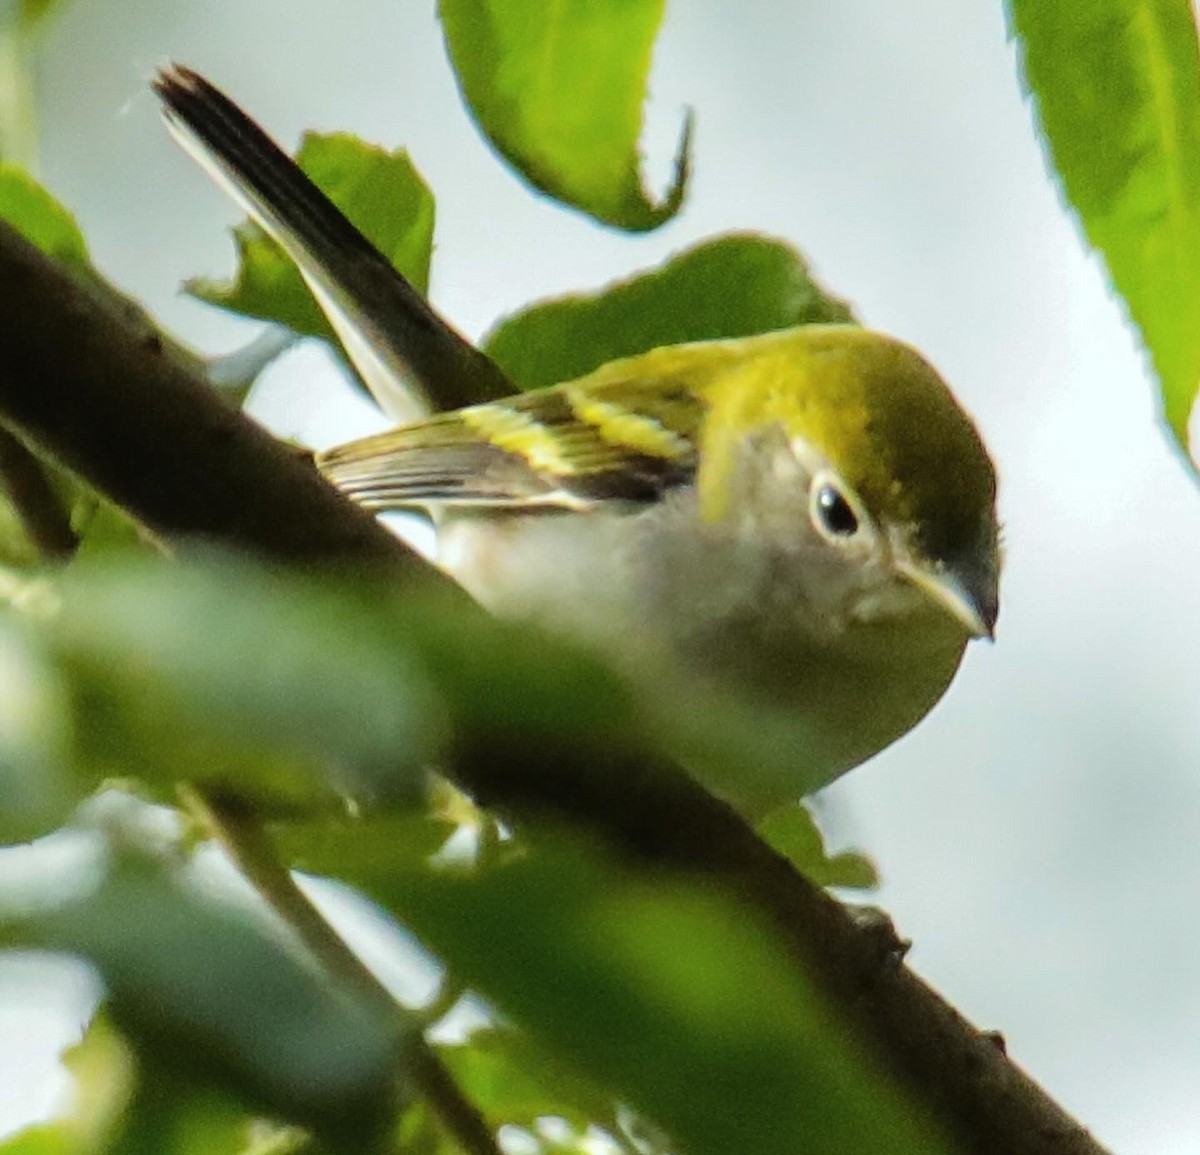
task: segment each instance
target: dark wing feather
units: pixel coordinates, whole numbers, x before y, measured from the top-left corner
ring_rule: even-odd
[[[491,506],[585,508],[605,501],[652,502],[670,488],[691,482],[695,468],[695,436],[699,421],[699,404],[687,390],[655,381],[588,379],[442,415],[345,445],[318,456],[317,465],[334,484],[363,504],[375,509],[402,508],[432,504],[475,504]]]

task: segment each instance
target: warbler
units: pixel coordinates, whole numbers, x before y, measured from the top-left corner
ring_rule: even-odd
[[[945,693],[970,639],[992,636],[998,612],[999,539],[994,468],[977,431],[937,372],[914,349],[890,337],[851,325],[812,325],[750,337],[665,347],[608,364],[578,380],[511,396],[501,373],[445,323],[239,108],[193,73],[176,69],[157,80],[171,125],[297,263],[373,393],[407,420],[399,428],[319,454],[316,463],[330,481],[372,510],[424,509],[438,525],[438,562],[486,606],[501,614],[535,619],[604,648],[653,697],[681,711],[747,721],[769,737],[774,753],[761,761],[697,757],[692,767],[707,784],[753,818],[823,786],[909,731]],[[415,417],[419,404],[450,410]],[[459,406],[464,391],[478,403]]]

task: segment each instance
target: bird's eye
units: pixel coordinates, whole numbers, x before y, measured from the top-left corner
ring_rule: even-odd
[[[848,499],[835,484],[825,481],[815,488],[813,495],[813,517],[819,529],[829,537],[842,538],[852,537],[859,529],[859,519]]]

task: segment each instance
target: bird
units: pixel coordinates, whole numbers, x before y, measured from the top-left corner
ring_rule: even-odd
[[[911,730],[946,693],[970,640],[995,637],[1001,555],[995,468],[978,431],[938,372],[917,350],[893,337],[851,324],[813,324],[759,334],[660,347],[609,363],[578,379],[523,393],[440,316],[241,109],[197,73],[176,66],[160,74],[155,84],[172,131],[297,264],[371,391],[401,425],[316,455],[317,466],[331,483],[371,510],[424,510],[437,526],[437,562],[490,611],[586,641],[626,674],[696,778],[754,820],[818,790]],[[714,754],[713,736],[723,732],[734,749]]]

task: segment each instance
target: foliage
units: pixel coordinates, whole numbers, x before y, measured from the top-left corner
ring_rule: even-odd
[[[29,240],[44,251],[66,263],[77,266],[86,266],[88,259],[87,245],[77,223],[67,210],[60,204],[25,171],[14,165],[0,163],[0,216],[14,225]]]
[[[453,1144],[420,1079],[427,1041],[491,1130],[514,1128],[538,1151],[583,1151],[603,1142],[627,1152],[938,1152],[943,1142],[853,1040],[770,926],[694,873],[647,869],[591,837],[548,822],[509,829],[431,776],[466,749],[589,750],[603,768],[627,755],[663,759],[679,744],[742,769],[791,753],[774,747],[757,719],[690,711],[683,723],[633,695],[594,655],[432,597],[413,598],[347,574],[296,574],[212,552],[162,557],[115,508],[45,460],[82,541],[66,569],[44,566],[8,509],[0,531],[0,837],[11,846],[57,832],[79,851],[70,867],[30,888],[0,887],[0,945],[71,953],[89,961],[104,985],[103,1008],[66,1060],[77,1084],[63,1115],[0,1143],[0,1155],[118,1152],[452,1151]],[[1180,0],[1010,1],[1012,23],[1052,156],[1089,239],[1101,249],[1160,372],[1169,422],[1182,442],[1200,371],[1196,323],[1199,70],[1190,8]],[[511,0],[441,0],[447,47],[470,111],[500,154],[540,191],[620,229],[651,229],[677,212],[687,180],[686,129],[672,186],[660,204],[644,191],[637,142],[661,0],[530,5]],[[741,232],[713,239],[614,287],[531,306],[497,325],[486,349],[521,387],[551,383],[658,344],[750,334],[802,323],[852,320],[848,306],[816,284],[803,257],[786,242]],[[219,799],[264,824],[283,867],[336,880],[391,930],[397,952],[428,951],[444,972],[430,1006],[379,1008],[352,984],[320,971],[289,929],[205,870],[208,831],[178,807],[181,795]],[[300,163],[399,269],[424,290],[433,246],[434,198],[407,158],[340,135],[305,137]],[[237,230],[239,266],[231,281],[192,280],[191,292],[222,307],[328,340],[332,332],[295,270],[255,227]],[[23,169],[0,166],[0,215],[102,293],[117,294],[90,265],[79,226]],[[762,835],[820,885],[870,888],[876,875],[860,854],[827,854],[810,812],[800,807],[770,817]],[[52,5],[21,5],[27,23]]]
[[[296,155],[297,162],[352,222],[423,293],[427,287],[434,225],[434,201],[429,189],[403,150],[388,152],[345,133],[327,134],[307,133]],[[293,264],[256,223],[246,220],[233,231],[239,264],[233,279],[193,278],[186,283],[187,290],[196,297],[245,316],[279,323],[300,334],[336,341],[332,328]]]
[[[1087,0],[1081,3],[1009,0],[1010,22],[1019,47],[1023,76],[1034,103],[1053,164],[1088,240],[1099,250],[1145,344],[1161,386],[1165,419],[1181,447],[1188,452],[1188,420],[1200,388],[1200,55],[1191,0]]]
[[[803,256],[784,241],[749,233],[732,234],[709,240],[671,258],[665,265],[594,293],[574,295],[536,304],[501,322],[484,340],[484,349],[522,388],[535,388],[581,377],[603,363],[661,346],[706,339],[744,336],[810,323],[852,321],[851,309],[816,283]],[[728,293],[730,283],[738,286],[737,294]]]
[[[447,47],[463,95],[487,139],[534,187],[609,224],[635,232],[656,228],[674,216],[682,204],[687,178],[690,126],[686,124],[679,146],[672,185],[662,202],[656,205],[645,193],[639,169],[638,145],[653,42],[664,12],[664,0],[629,0],[603,5],[583,3],[530,4],[517,0],[440,0],[439,6]]]
[[[455,975],[532,1036],[494,1023],[445,1048],[453,1069],[493,1123],[531,1126],[542,1114],[615,1130],[623,1101],[694,1150],[723,1151],[739,1136],[759,1150],[794,1151],[794,1135],[809,1134],[815,1151],[874,1146],[888,1135],[892,1150],[925,1150],[926,1133],[837,1029],[816,991],[798,982],[770,936],[696,879],[646,876],[573,837],[526,838],[469,866],[440,852],[459,825],[482,821],[471,808],[423,810],[416,786],[447,735],[508,733],[518,745],[570,737],[612,750],[653,742],[620,682],[572,648],[436,602],[414,605],[379,588],[282,574],[220,556],[181,565],[112,555],[74,569],[57,583],[52,602],[13,618],[29,660],[10,688],[30,700],[52,674],[51,716],[23,739],[38,759],[68,773],[58,789],[79,802],[120,772],[146,797],[170,800],[175,782],[232,793],[272,817],[277,846],[288,863],[354,884],[430,946]],[[143,1109],[179,1128],[181,1117],[242,1119],[248,1111],[307,1127],[338,1148],[378,1142],[382,1124],[401,1112],[393,1076],[404,1074],[407,1033],[328,987],[260,922],[194,888],[184,843],[172,835],[167,853],[139,850],[134,834],[141,808],[125,802],[126,821],[103,820],[111,804],[75,824],[105,834],[109,864],[92,890],[31,904],[23,894],[0,895],[0,941],[81,955],[95,966],[105,986],[107,1012],[154,1085],[136,1090],[114,1128],[146,1135]],[[694,1087],[705,1086],[704,1112],[694,1110]],[[823,857],[814,844],[809,861],[820,871]],[[263,660],[246,667],[247,646]],[[197,634],[194,622],[222,623]],[[337,800],[354,798],[354,817]]]

